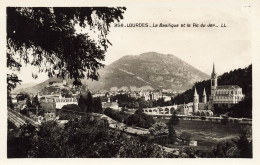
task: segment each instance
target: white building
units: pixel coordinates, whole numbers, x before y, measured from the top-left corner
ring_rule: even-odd
[[[79,105],[78,104],[78,102],[76,98],[65,98],[60,96],[59,98],[54,98],[55,103],[56,105],[56,109],[61,109],[64,105],[73,104]]]

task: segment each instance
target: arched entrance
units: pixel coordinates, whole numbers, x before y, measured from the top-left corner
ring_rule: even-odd
[[[165,114],[169,114],[169,108],[165,108]]]
[[[172,107],[170,110],[170,114],[173,114],[175,109]]]

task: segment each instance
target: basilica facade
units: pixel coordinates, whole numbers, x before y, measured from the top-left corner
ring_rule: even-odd
[[[237,85],[218,85],[217,75],[216,73],[214,63],[213,66],[213,70],[211,76],[211,93],[209,97],[209,101],[207,103],[207,95],[204,88],[202,101],[200,104],[199,100],[199,96],[197,93],[196,87],[195,86],[194,94],[192,112],[189,112],[195,115],[202,116],[211,116],[213,115],[213,111],[214,105],[221,107],[221,106],[230,107],[235,104],[243,100],[245,96],[242,92],[242,88],[241,88]]]

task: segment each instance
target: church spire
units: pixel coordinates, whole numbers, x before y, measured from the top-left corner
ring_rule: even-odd
[[[206,96],[205,88],[204,87],[203,96]]]
[[[203,103],[207,103],[207,98],[205,88],[204,88],[202,100]]]
[[[196,88],[195,86],[194,96],[197,96],[197,93]]]
[[[194,94],[193,107],[193,112],[196,112],[198,110],[199,96],[197,93],[196,86],[195,89]]]
[[[215,78],[217,75],[215,71],[215,66],[213,62],[213,68],[211,76],[213,78]]]

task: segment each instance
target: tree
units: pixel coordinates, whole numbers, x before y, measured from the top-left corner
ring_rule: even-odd
[[[26,104],[27,108],[31,108],[32,104],[29,97],[28,99],[27,97]]]
[[[234,143],[231,141],[223,141],[219,142],[214,146],[212,151],[213,157],[220,158],[236,157],[237,152],[237,148],[236,148]]]
[[[35,114],[38,115],[39,115],[39,110],[41,107],[37,94],[34,98],[33,96],[32,102],[32,106],[35,110]]]
[[[97,98],[94,98],[93,104],[94,108],[94,112],[97,113],[103,113],[102,104],[101,100],[98,96]]]
[[[7,90],[10,91],[16,87],[17,83],[19,83],[20,85],[21,81],[22,80],[19,80],[16,74],[12,73],[13,74],[7,74]],[[12,68],[14,66],[9,66],[7,65],[8,68]]]
[[[81,110],[84,112],[90,113],[93,112],[93,102],[92,93],[91,95],[90,91],[82,91],[82,93],[80,95],[78,102],[78,104]]]
[[[248,129],[244,130],[241,131],[239,139],[235,142],[237,146],[237,147],[240,151],[239,154],[240,152],[240,156],[238,157],[245,158],[252,158],[252,141],[249,141],[247,137],[247,135],[249,131]]]
[[[161,107],[164,106],[165,102],[163,97],[159,98],[157,101],[157,105]]]
[[[12,102],[12,98],[10,94],[10,91],[7,91],[7,107],[12,108],[10,109],[14,108],[14,104]]]
[[[143,109],[142,105],[139,104],[139,106],[137,110],[136,109],[135,114],[142,114],[143,113]]]
[[[194,149],[190,147],[184,147],[180,149],[179,154],[181,158],[195,158],[196,157]]]
[[[176,140],[176,133],[173,127],[173,125],[169,125],[168,128],[168,142],[172,144],[174,144]]]
[[[177,117],[175,110],[172,115],[170,120],[169,121],[169,125],[176,125],[180,122],[179,121],[178,115]]]
[[[168,132],[166,124],[161,122],[156,122],[156,123],[152,125],[153,126],[149,128],[149,132],[153,135],[163,135],[168,134]]]
[[[62,90],[61,88],[61,93],[62,97],[63,97],[67,98],[72,97],[72,92],[65,88],[63,88]]]
[[[20,127],[18,132],[8,132],[7,145],[7,157],[10,158],[21,158],[28,157],[29,153],[30,153],[30,149],[33,145],[34,136],[36,135],[36,128],[32,125],[30,123],[26,123]]]
[[[90,113],[94,111],[93,100],[92,94],[89,92],[88,93],[86,102],[87,106],[87,112],[91,112]]]
[[[65,78],[65,77],[74,78],[74,85],[81,85],[80,79],[85,77],[97,80],[99,76],[97,70],[104,66],[100,61],[104,60],[106,50],[111,44],[107,38],[107,36],[112,22],[123,20],[123,14],[126,8],[122,7],[115,8],[103,7],[65,7],[67,8],[57,7],[52,8],[48,7],[7,7],[7,67],[11,70],[18,70],[22,67],[21,63],[29,64],[38,68],[40,72],[47,72],[49,77],[55,76]],[[16,75],[12,73],[7,75],[8,90],[13,89],[20,81]],[[77,31],[76,26],[80,27],[82,31],[86,28],[87,32]],[[33,74],[33,77],[37,79],[37,75]],[[97,35],[89,35],[92,33]]]
[[[138,113],[138,109],[135,113],[135,114],[130,115],[126,120],[125,123],[128,125],[133,125],[144,128],[148,128],[152,126],[155,122],[155,121],[152,116],[149,116],[144,113],[140,113],[140,110]]]
[[[17,101],[22,101],[26,99],[30,98],[29,94],[25,92],[20,92],[17,96],[16,95]]]
[[[37,94],[34,98],[33,96],[32,102],[32,106],[36,108],[36,107],[40,107],[40,104]]]

